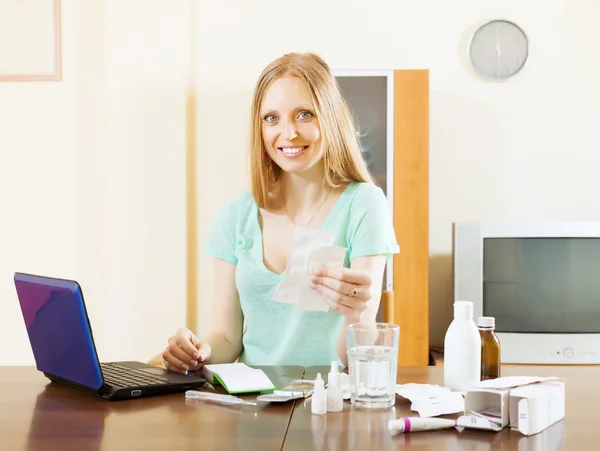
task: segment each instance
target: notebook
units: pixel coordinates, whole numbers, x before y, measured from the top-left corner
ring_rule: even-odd
[[[25,325],[37,367],[50,380],[83,390],[108,400],[127,399],[163,394],[182,392],[202,386],[205,382],[203,378],[170,372],[165,369],[134,361],[118,362],[99,362],[91,327],[80,285],[75,281],[15,272],[14,281]]]
[[[243,363],[230,363],[226,364],[209,364],[204,366],[202,371],[204,376],[210,383],[222,385],[230,394],[268,391],[277,389],[272,382],[262,370],[249,367]]]

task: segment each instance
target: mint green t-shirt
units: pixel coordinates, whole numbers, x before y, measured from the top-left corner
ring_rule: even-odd
[[[336,344],[343,318],[339,313],[332,309],[326,312],[294,311],[294,304],[271,301],[274,291],[285,276],[285,272],[279,275],[265,268],[263,256],[262,233],[259,223],[259,209],[251,193],[245,193],[226,202],[219,210],[211,226],[205,250],[208,254],[236,265],[236,284],[246,325],[243,337],[243,350],[239,360],[249,365],[298,365],[303,366],[328,365],[337,360]],[[347,248],[344,266],[349,267],[352,260],[359,257],[384,254],[388,257],[400,251],[396,241],[387,201],[382,190],[375,185],[367,183],[350,183],[337,201],[321,229],[335,232],[334,245]]]

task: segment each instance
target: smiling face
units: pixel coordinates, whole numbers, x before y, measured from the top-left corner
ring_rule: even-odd
[[[248,157],[252,192],[259,208],[266,208],[277,195],[281,178],[289,174],[298,174],[307,179],[318,180],[320,176],[325,184],[332,187],[352,181],[374,183],[362,156],[353,118],[330,68],[322,58],[312,53],[288,53],[278,58],[265,67],[257,80],[252,101],[250,122],[251,128]]]
[[[275,80],[267,90],[260,107],[261,132],[266,151],[271,159],[284,171],[290,173],[301,173],[312,168],[323,159],[323,154],[320,125],[316,115],[315,108],[309,91],[302,80],[293,76],[287,76]]]

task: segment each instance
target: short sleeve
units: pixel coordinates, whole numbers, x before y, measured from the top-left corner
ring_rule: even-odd
[[[203,250],[208,254],[236,265],[238,260],[235,253],[236,246],[237,226],[239,210],[239,198],[227,200],[219,209],[210,227],[207,240]]]
[[[387,259],[400,251],[396,239],[388,203],[386,197],[381,188],[371,184],[363,183],[354,197],[350,211],[349,226],[349,261],[359,257],[385,254]]]

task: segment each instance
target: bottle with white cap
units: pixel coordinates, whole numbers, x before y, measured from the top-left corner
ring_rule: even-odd
[[[468,301],[455,301],[454,306],[454,318],[445,335],[444,348],[444,385],[454,391],[466,391],[481,380],[481,339],[479,331],[473,319],[473,303]]]
[[[495,317],[479,317],[477,320],[477,324],[480,334],[482,343],[481,348],[481,380],[494,379],[501,376],[501,350],[499,338],[495,333]]]
[[[327,398],[323,380],[319,372],[314,382],[314,390],[311,399],[311,412],[314,414],[325,414],[327,411]]]
[[[333,361],[331,365],[331,369],[328,375],[328,387],[326,391],[327,399],[327,412],[339,412],[343,410],[343,397],[341,385],[341,376],[338,369],[338,365],[336,361]]]

